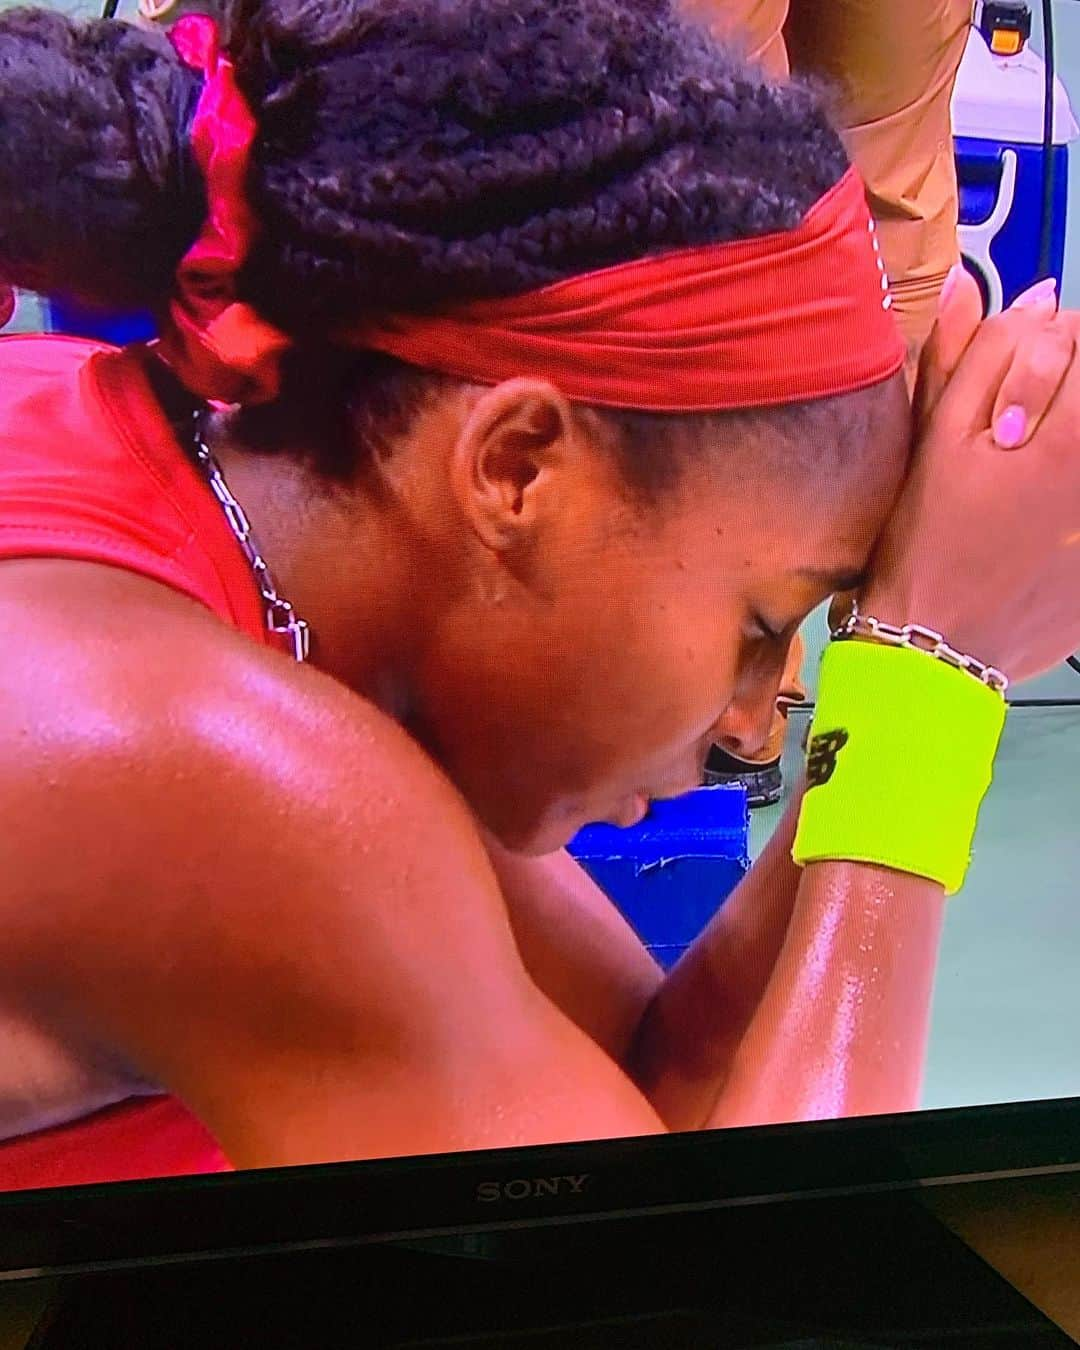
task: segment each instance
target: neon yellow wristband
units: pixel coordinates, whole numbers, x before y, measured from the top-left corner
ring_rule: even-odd
[[[949,896],[960,890],[969,864],[979,809],[992,778],[992,768],[1007,713],[1005,698],[970,675],[915,649],[848,640],[831,643],[823,655],[816,711],[810,734],[806,788],[792,855],[798,865],[837,859],[876,864],[940,882]]]

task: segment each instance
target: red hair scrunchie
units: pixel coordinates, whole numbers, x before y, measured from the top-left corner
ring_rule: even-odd
[[[157,349],[188,390],[208,400],[225,404],[271,402],[279,390],[281,357],[291,340],[236,297],[236,277],[247,259],[257,233],[257,220],[246,198],[246,182],[257,124],[236,82],[233,63],[222,51],[218,26],[209,16],[191,15],[177,22],[169,36],[183,63],[204,75],[204,83],[190,131],[191,152],[205,183],[207,214],[202,231],[179,265],[167,328]]]

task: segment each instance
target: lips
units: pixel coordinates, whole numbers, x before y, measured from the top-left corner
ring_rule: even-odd
[[[649,810],[649,798],[641,793],[636,793],[626,799],[612,818],[610,822],[620,828],[631,828],[641,823],[647,815]]]
[[[653,802],[673,800],[683,796],[701,786],[701,780],[690,780],[684,785],[653,790],[641,789],[624,799],[619,805],[618,809],[609,819],[609,823],[622,828],[631,828],[645,819]]]

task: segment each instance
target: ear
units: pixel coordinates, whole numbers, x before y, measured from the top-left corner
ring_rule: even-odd
[[[568,400],[550,382],[520,378],[504,382],[479,397],[460,431],[451,456],[451,482],[463,512],[479,538],[489,547],[502,552],[529,537],[540,523],[555,510],[557,501],[565,495],[560,491],[561,473],[575,460],[580,438]]]

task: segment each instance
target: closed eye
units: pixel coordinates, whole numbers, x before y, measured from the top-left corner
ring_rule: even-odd
[[[774,629],[758,614],[754,614],[753,619],[753,623],[758,630],[762,638],[771,643],[779,643],[784,640],[784,633]]]

